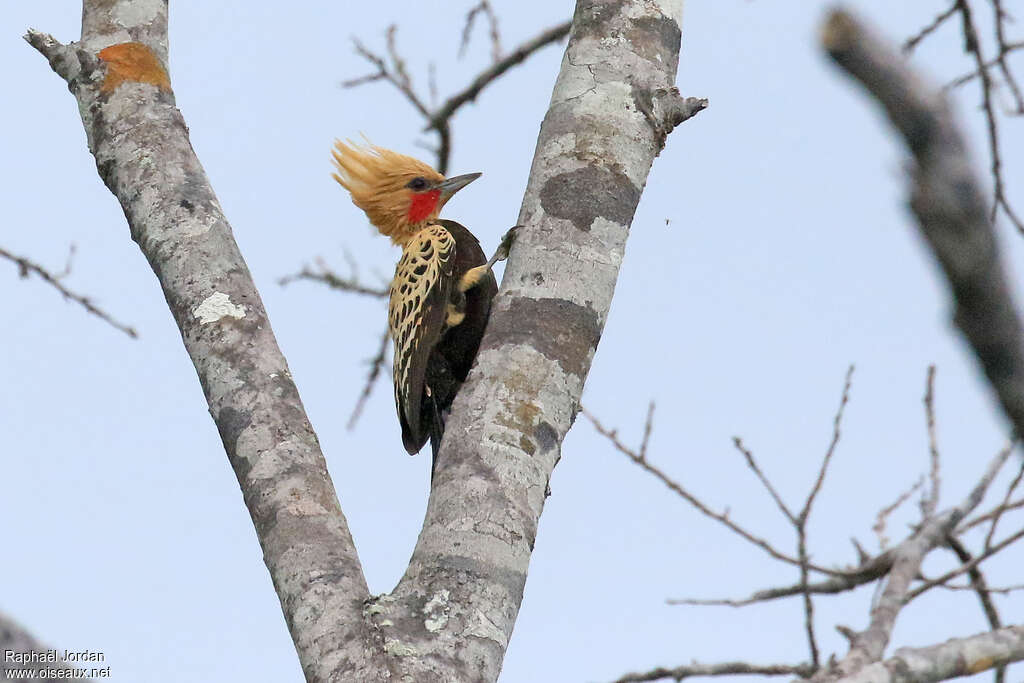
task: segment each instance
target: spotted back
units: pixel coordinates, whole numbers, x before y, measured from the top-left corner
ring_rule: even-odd
[[[442,225],[430,225],[419,232],[403,246],[403,252],[390,287],[389,312],[389,329],[394,345],[394,381],[396,405],[402,428],[403,442],[410,455],[418,452],[429,436],[429,418],[423,415],[425,373],[431,353],[444,332],[448,303],[454,286],[455,240]]]

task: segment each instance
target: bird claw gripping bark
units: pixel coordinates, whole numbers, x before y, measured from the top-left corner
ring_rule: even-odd
[[[525,227],[521,225],[515,225],[506,232],[494,254],[487,264],[488,268],[492,267],[497,262],[506,260],[520,228]]]

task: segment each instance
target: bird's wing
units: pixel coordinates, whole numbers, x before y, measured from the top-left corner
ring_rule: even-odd
[[[448,305],[454,282],[455,240],[445,227],[433,225],[422,230],[405,246],[390,288],[389,315],[389,328],[394,344],[394,381],[396,404],[401,424],[404,445],[410,454],[418,452],[427,439],[431,415],[425,415],[424,380],[431,353],[444,332]]]

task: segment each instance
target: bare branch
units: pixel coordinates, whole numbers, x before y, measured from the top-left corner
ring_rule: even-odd
[[[948,19],[957,11],[957,4],[953,5],[941,13],[930,23],[912,37],[905,41],[902,48],[905,53],[911,52],[916,48],[919,43],[935,31]]]
[[[502,51],[499,24],[496,14],[488,0],[481,0],[478,4],[471,8],[467,14],[466,20],[459,49],[459,58],[463,57],[470,41],[471,33],[475,18],[481,13],[486,14],[489,24],[492,55],[492,62],[500,61]]]
[[[702,664],[694,662],[689,665],[672,668],[657,668],[646,672],[625,674],[614,683],[636,683],[669,679],[680,681],[690,677],[707,676],[748,675],[763,675],[767,676],[786,675],[796,675],[806,679],[817,669],[813,665],[805,663],[793,665],[778,664],[774,665],[759,665],[742,662],[728,662],[716,664]]]
[[[849,393],[851,388],[854,366],[850,365],[847,371],[842,392],[839,406],[833,420],[833,435],[824,457],[816,480],[808,496],[799,516],[800,520],[806,521],[811,511],[814,501],[822,486],[830,463],[833,456],[841,435],[840,429],[845,408],[849,400]]]
[[[822,581],[808,584],[799,583],[794,585],[757,591],[748,598],[736,600],[724,599],[671,599],[666,602],[672,605],[723,606],[741,607],[782,598],[797,596],[808,592],[814,594],[836,594],[849,591],[874,581],[886,575],[892,567],[895,553],[890,550],[871,559],[861,566],[842,575],[834,576]]]
[[[20,278],[27,278],[32,274],[36,275],[59,292],[67,300],[74,301],[83,307],[86,311],[133,338],[138,338],[138,334],[134,327],[128,326],[117,321],[109,314],[95,305],[88,297],[76,293],[65,287],[60,280],[70,272],[71,264],[71,259],[74,253],[74,249],[72,245],[64,272],[53,274],[41,266],[25,257],[15,255],[0,247],[0,257],[14,263],[18,268]]]
[[[888,517],[897,509],[902,505],[919,489],[923,486],[924,478],[922,477],[907,490],[899,495],[897,499],[892,503],[882,508],[877,515],[875,523],[872,528],[878,537],[880,549],[885,549],[888,544],[888,539],[885,535]]]
[[[1024,626],[1011,626],[965,638],[952,639],[937,645],[921,648],[903,648],[896,650],[892,658],[865,667],[855,674],[839,678],[835,683],[919,683],[923,681],[940,681],[978,673],[1024,659]]]
[[[322,263],[318,263],[320,271],[314,271],[307,266],[303,266],[301,270],[294,274],[280,278],[277,284],[284,286],[300,280],[305,280],[322,283],[333,289],[378,298],[386,298],[390,295],[388,289],[371,287],[361,283],[355,275],[349,276],[341,276],[329,269]]]
[[[389,337],[389,330],[385,326],[376,355],[368,361],[370,368],[365,384],[346,426],[350,431],[354,428],[368,400],[385,364]]]
[[[1009,546],[1024,536],[1024,528],[992,546],[976,557],[957,568],[946,573],[934,579],[926,581],[915,589],[908,592],[904,600],[905,603],[911,601],[925,592],[971,570],[990,557]]]
[[[929,448],[929,454],[931,466],[929,476],[931,484],[930,489],[924,497],[921,504],[923,518],[928,518],[932,516],[937,508],[940,496],[941,475],[941,464],[935,427],[934,398],[934,382],[936,369],[934,365],[929,365],[927,374],[925,395],[923,400],[925,408]]]
[[[667,487],[686,501],[704,515],[720,523],[749,542],[763,550],[775,559],[800,567],[800,560],[781,552],[765,540],[749,532],[731,520],[727,511],[720,513],[715,511],[667,475],[661,470],[647,461],[646,456],[627,446],[619,439],[617,431],[604,427],[599,420],[584,407],[580,405],[580,413],[590,422],[597,432],[609,440],[615,449],[627,457],[646,471],[653,475]],[[807,566],[817,572],[831,575],[842,575],[843,572],[810,564]]]
[[[349,88],[380,80],[387,81],[399,90],[426,121],[425,131],[433,130],[438,134],[439,142],[436,151],[436,165],[439,172],[446,175],[450,159],[452,143],[451,120],[456,111],[464,105],[474,100],[485,87],[538,50],[563,38],[569,33],[571,22],[567,21],[543,32],[536,37],[524,43],[480,73],[466,88],[450,97],[438,108],[428,107],[422,97],[417,93],[398,50],[395,37],[396,28],[393,24],[386,30],[388,59],[367,49],[358,39],[353,39],[356,52],[377,69],[370,74],[343,82],[342,87]],[[436,73],[432,65],[428,77],[428,85],[431,101],[436,100]],[[471,13],[467,20],[466,39],[475,11],[491,12],[489,2],[483,0]],[[495,41],[497,24],[492,22],[492,46],[499,51],[501,47]],[[481,10],[481,4],[488,9]]]
[[[997,47],[997,55],[994,60],[998,65],[1004,81],[1010,90],[1015,102],[1016,107],[1015,114],[1024,116],[1024,94],[1008,64],[1006,58],[1015,45],[1008,42],[1005,32],[1005,25],[1010,16],[1003,8],[1001,0],[990,0],[995,14],[994,22]],[[1024,43],[1016,43],[1016,47],[1024,46]]]
[[[1018,50],[1024,49],[1024,41],[1008,43],[1000,50],[998,56],[985,62],[986,69],[990,69],[999,64],[1000,58],[1004,58],[1010,54]],[[980,74],[978,70],[972,70],[954,79],[947,84],[945,88],[956,88],[964,85],[978,78]]]
[[[770,482],[760,469],[751,451],[745,447],[740,437],[736,436],[733,439],[734,446],[744,457],[745,461],[748,466],[754,473],[775,502],[777,506],[783,514],[792,524],[797,525],[798,523],[797,517],[793,514],[774,488]]]
[[[428,122],[427,129],[437,129],[453,116],[456,111],[468,102],[474,101],[484,88],[513,67],[521,63],[535,52],[564,38],[569,32],[572,23],[568,21],[552,27],[525,42],[483,71],[464,89],[448,98],[433,114],[427,115]]]
[[[1000,207],[1020,232],[1024,234],[1024,224],[1009,204],[1005,192],[1005,183],[1002,171],[998,126],[992,100],[993,85],[982,50],[981,42],[973,21],[972,11],[968,0],[956,0],[955,4],[960,14],[964,40],[964,50],[974,58],[977,72],[981,80],[982,106],[987,124],[991,163],[991,169],[994,186],[994,201],[989,220],[994,221]]]
[[[957,308],[955,321],[972,346],[1005,411],[1018,433],[1024,434],[1024,335],[1001,260],[994,232],[979,183],[970,164],[967,147],[943,95],[927,86],[881,38],[877,37],[847,12],[833,11],[823,31],[823,44],[835,62],[863,85],[882,104],[895,127],[901,132],[917,163],[912,172],[914,183],[911,203],[922,232],[939,261],[952,288]]]
[[[1024,462],[1022,462],[1017,474],[1007,489],[1006,493],[1003,500],[995,510],[996,514],[993,516],[991,525],[985,537],[984,546],[986,550],[990,548],[999,521],[1003,513],[1009,509],[1009,499],[1024,477]],[[1006,447],[1012,449],[1014,444],[1012,442]]]
[[[866,630],[855,634],[850,651],[838,665],[838,670],[844,675],[854,674],[869,664],[880,660],[888,643],[899,612],[917,591],[911,592],[909,586],[919,573],[921,564],[928,552],[945,541],[956,525],[980,503],[996,475],[1009,457],[1009,451],[1003,450],[993,458],[983,476],[964,501],[958,506],[923,521],[921,526],[907,539],[894,548],[893,564],[884,588],[871,610],[870,622]],[[957,574],[968,570],[970,562],[958,569]]]
[[[977,595],[983,612],[992,630],[999,629],[1002,625],[997,608],[993,602],[984,576],[979,567],[976,565],[967,571],[970,584]],[[966,564],[970,563],[973,559],[972,555],[962,543],[954,537],[950,536],[947,539],[947,545],[957,556],[961,563]],[[1005,666],[996,667],[994,683],[1004,683],[1005,675]]]

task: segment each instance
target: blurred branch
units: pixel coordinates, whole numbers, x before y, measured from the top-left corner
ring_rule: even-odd
[[[866,88],[882,105],[894,126],[903,136],[915,160],[911,173],[913,182],[911,205],[923,234],[942,267],[951,288],[956,308],[955,322],[970,343],[1016,432],[1024,435],[1024,334],[1000,257],[999,250],[979,182],[970,163],[968,149],[943,94],[927,86],[883,39],[876,35],[848,13],[838,10],[832,12],[823,31],[823,46],[837,64]]]
[[[138,338],[138,333],[133,327],[120,323],[109,314],[95,305],[88,297],[76,293],[65,287],[61,280],[71,272],[74,247],[72,246],[69,252],[68,260],[62,272],[54,274],[27,258],[15,255],[0,247],[0,257],[14,263],[18,268],[20,278],[27,278],[33,273],[61,293],[64,298],[75,302],[82,306],[86,311],[133,338]]]
[[[50,662],[44,659],[37,661],[32,659],[32,654],[45,655],[53,649],[37,640],[33,635],[12,619],[0,612],[0,676],[3,680],[12,679],[27,679],[41,681],[67,680],[73,678],[85,681],[92,681],[96,679],[73,676],[79,672],[62,661]],[[18,661],[18,655],[24,655],[25,661]]]

